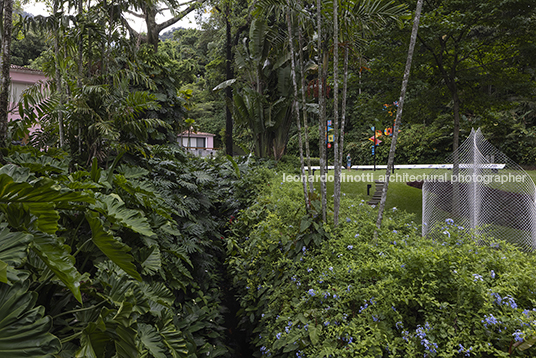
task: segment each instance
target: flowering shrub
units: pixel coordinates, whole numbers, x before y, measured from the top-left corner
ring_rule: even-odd
[[[376,210],[355,199],[343,198],[342,220],[338,228],[325,227],[301,214],[300,183],[275,185],[274,191],[244,212],[235,227],[235,237],[228,242],[230,255],[228,263],[242,300],[242,319],[251,333],[256,357],[465,357],[535,356],[532,344],[536,342],[536,282],[536,261],[532,255],[523,253],[503,242],[486,245],[478,244],[449,219],[441,229],[443,239],[434,241],[420,236],[420,230],[405,213],[394,210],[385,220],[378,239],[374,242],[373,235]],[[305,243],[303,237],[317,234],[321,239]]]

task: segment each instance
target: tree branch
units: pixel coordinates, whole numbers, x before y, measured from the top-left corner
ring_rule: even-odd
[[[156,33],[159,33],[164,29],[174,24],[179,21],[191,12],[197,8],[207,0],[196,0],[195,2],[186,9],[182,11],[175,16],[168,20],[160,24],[157,24],[156,29]]]
[[[146,17],[142,14],[135,13],[134,11],[133,11],[126,9],[128,10],[124,10],[125,12],[134,16],[140,18],[144,19]]]

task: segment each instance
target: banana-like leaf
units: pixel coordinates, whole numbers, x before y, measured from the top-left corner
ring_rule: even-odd
[[[82,303],[80,288],[80,282],[82,277],[75,267],[74,265],[75,259],[70,253],[71,250],[69,246],[61,244],[57,237],[39,232],[35,232],[33,236],[32,249],[40,258],[69,289],[77,300]]]
[[[236,79],[229,79],[231,80],[227,80],[219,84],[215,87],[213,89],[214,92],[221,90],[233,85],[236,81]]]
[[[44,309],[42,306],[34,307],[37,298],[37,294],[33,292],[28,292],[29,281],[19,281],[10,286],[6,284],[0,284],[0,356],[3,358],[52,358],[61,350],[61,345],[60,340],[49,332],[52,325],[52,320],[48,317],[44,317]]]
[[[86,218],[90,225],[92,232],[92,239],[95,245],[112,261],[128,274],[140,282],[142,279],[133,262],[133,256],[128,253],[130,251],[130,247],[116,240],[111,233],[105,230],[102,222],[97,213],[93,212],[86,212]]]
[[[66,208],[70,207],[69,202],[85,202],[90,203],[94,200],[83,193],[61,190],[54,181],[46,178],[41,178],[31,183],[17,183],[8,174],[0,174],[0,209],[9,216],[8,206],[15,204],[20,204],[29,210],[29,212],[37,217],[37,227],[42,231],[46,233],[52,234],[56,232],[58,228],[58,224],[59,214],[55,208]],[[12,218],[15,222],[21,218]]]
[[[126,208],[124,202],[116,194],[107,195],[99,193],[96,193],[97,203],[92,208],[100,212],[113,222],[117,222],[137,233],[150,237],[157,236],[152,230],[146,218],[141,211],[134,210]]]
[[[249,35],[250,39],[249,48],[251,56],[257,61],[260,61],[264,54],[264,49],[267,38],[266,39],[266,34],[268,26],[266,20],[261,18],[257,18],[252,21]]]
[[[0,232],[0,282],[8,283],[7,272],[8,266],[19,266],[23,258],[26,257],[26,250],[32,239],[32,235],[18,232],[10,232],[7,228],[3,228]]]

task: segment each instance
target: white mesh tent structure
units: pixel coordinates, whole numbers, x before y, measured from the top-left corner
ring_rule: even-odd
[[[428,176],[423,185],[422,200],[423,206],[422,223],[422,234],[433,237],[442,234],[447,223],[452,221],[472,235],[478,236],[479,240],[490,243],[497,239],[504,240],[514,244],[524,250],[529,251],[536,249],[536,206],[535,202],[536,188],[530,176],[520,166],[486,141],[479,128],[476,132],[472,130],[468,138],[449,159],[446,163],[453,163],[452,170],[438,169],[435,174]]]

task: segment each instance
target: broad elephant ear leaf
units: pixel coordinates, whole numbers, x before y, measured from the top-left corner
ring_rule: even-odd
[[[11,232],[6,228],[1,228],[0,233],[0,282],[8,283],[7,274],[7,270],[9,266],[19,266],[26,255],[27,248],[32,239],[32,235],[18,232]]]
[[[44,306],[34,307],[37,298],[37,294],[33,292],[28,292],[29,281],[18,281],[11,286],[0,283],[0,356],[4,358],[54,358],[61,348],[60,340],[49,332],[52,325],[52,320],[48,317],[44,317]]]
[[[150,237],[157,236],[152,230],[146,218],[141,211],[133,210],[127,208],[119,196],[113,194],[107,195],[96,193],[96,197],[98,200],[92,208],[99,212],[108,218],[110,221],[119,223],[137,233]]]
[[[21,205],[33,215],[37,216],[37,225],[38,229],[46,233],[51,234],[55,233],[58,229],[59,214],[56,209],[59,208],[70,208],[70,202],[87,202],[89,203],[94,201],[91,197],[79,192],[68,191],[59,189],[54,181],[46,178],[39,179],[30,184],[25,182],[17,183],[8,174],[0,174],[0,208],[7,216],[11,213],[9,209],[9,205]],[[12,218],[16,221],[20,218]]]
[[[34,239],[32,245],[33,250],[40,258],[65,285],[73,294],[76,299],[82,303],[82,299],[80,289],[80,282],[82,277],[74,265],[75,263],[75,258],[70,253],[70,247],[61,243],[57,237],[39,232],[35,232],[34,235]]]
[[[92,238],[93,242],[107,257],[128,274],[140,282],[142,279],[133,262],[133,256],[127,252],[130,252],[130,247],[115,239],[110,232],[106,231],[101,220],[96,212],[86,212],[86,218],[90,225],[92,233]]]

